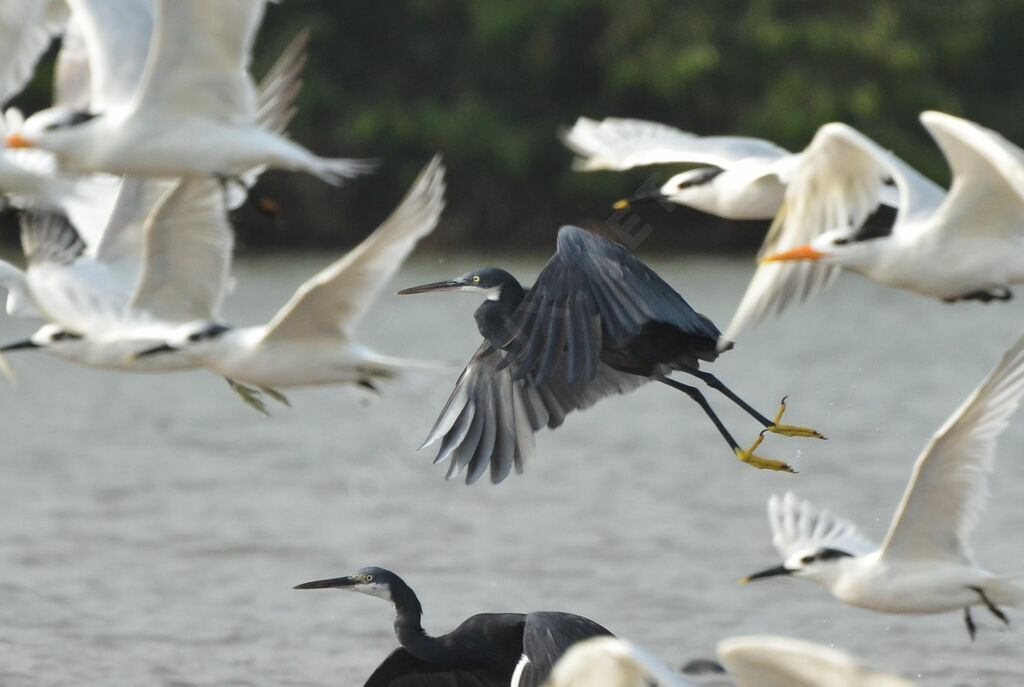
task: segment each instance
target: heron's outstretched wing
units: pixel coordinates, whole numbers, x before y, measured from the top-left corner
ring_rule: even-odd
[[[780,175],[786,186],[785,200],[759,251],[759,257],[782,252],[808,243],[826,231],[849,227],[852,237],[881,203],[898,203],[894,232],[914,217],[933,210],[942,200],[944,191],[887,150],[846,124],[833,122],[821,126],[807,149],[789,159]],[[762,263],[758,266],[725,332],[725,337],[732,341],[743,328],[756,324],[766,316],[780,313],[792,303],[806,300],[832,283],[840,268],[807,261]],[[896,199],[887,183],[890,179],[899,193]]]
[[[207,117],[223,121],[250,122],[256,109],[255,88],[248,71],[253,40],[262,18],[265,0],[157,0],[153,38],[133,104],[139,110]]]
[[[587,618],[570,613],[556,612],[536,612],[527,614],[523,635],[523,652],[525,660],[519,671],[518,687],[539,687],[548,678],[554,665],[563,654],[578,642],[595,637],[612,636],[611,632],[599,624]]]
[[[383,661],[364,683],[364,687],[508,687],[507,679],[503,679],[492,672],[478,669],[451,669],[422,661],[403,648],[397,648]]]
[[[1003,357],[990,374],[939,429],[916,461],[911,478],[883,545],[882,558],[968,561],[970,557],[967,539],[987,500],[988,475],[992,472],[997,438],[1006,427],[1024,392],[1024,336]]]
[[[0,106],[19,92],[31,77],[36,63],[48,47],[53,37],[63,29],[68,17],[68,10],[64,0],[25,0],[18,2],[0,2]]]
[[[661,123],[629,118],[606,118],[600,121],[581,116],[571,128],[561,133],[562,142],[579,156],[573,163],[574,168],[581,171],[602,170],[623,170],[638,166],[662,163],[695,163],[727,168],[741,159],[760,158],[770,161],[788,155],[788,151],[766,140],[747,137],[725,136],[699,136]]]
[[[264,340],[318,337],[348,337],[360,317],[368,310],[374,299],[397,271],[418,240],[434,230],[444,206],[444,166],[436,156],[417,177],[406,196],[392,213],[373,233],[345,255],[306,281],[268,324]]]
[[[798,551],[815,550],[821,548],[834,548],[855,555],[871,552],[875,547],[873,543],[861,534],[853,523],[840,518],[825,510],[817,508],[807,501],[801,501],[791,492],[787,492],[783,498],[773,494],[769,499],[767,507],[769,520],[773,535],[772,543],[784,559]]]
[[[691,342],[698,358],[713,360],[720,333],[710,319],[694,311],[682,297],[651,270],[618,244],[577,227],[567,225],[558,230],[557,251],[544,268],[516,311],[509,340],[504,347],[509,355],[505,364],[511,366],[515,380],[531,377],[533,385],[543,385],[557,365],[564,365],[567,384],[590,380],[597,372],[602,346],[625,341],[640,334],[643,329],[658,323],[678,329],[678,334]]]
[[[532,458],[534,445],[533,433],[545,426],[553,428],[561,425],[569,411],[589,407],[605,396],[629,391],[648,381],[645,377],[618,372],[598,362],[591,380],[569,383],[565,359],[559,361],[543,384],[534,384],[530,377],[513,379],[512,370],[502,365],[506,354],[485,342],[476,352],[462,373],[430,433],[420,448],[441,441],[435,462],[451,460],[446,478],[450,479],[466,469],[466,484],[474,483],[490,466],[490,478],[493,483],[501,482],[514,469],[520,473]]]

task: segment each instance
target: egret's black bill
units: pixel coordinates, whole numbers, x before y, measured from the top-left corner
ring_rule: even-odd
[[[303,583],[295,586],[293,589],[309,589],[332,588],[342,588],[356,585],[360,583],[360,579],[350,576],[343,577],[319,580]]]
[[[38,344],[29,339],[18,342],[1,347],[0,348],[0,352],[5,352],[23,349],[33,349],[41,347]]]
[[[175,351],[175,348],[167,344],[163,344],[135,353],[130,357],[136,359],[156,354]]]
[[[759,579],[781,575],[788,575],[792,574],[792,571],[783,566],[779,565],[753,574],[740,580],[741,583],[745,583]]]
[[[440,281],[417,286],[410,287],[397,291],[395,295],[408,295],[447,290],[455,290],[465,285],[461,280],[455,279]]]
[[[613,209],[622,209],[638,203],[643,203],[657,200],[661,201],[664,197],[660,190],[649,190],[641,191],[627,198],[620,200],[613,204]]]

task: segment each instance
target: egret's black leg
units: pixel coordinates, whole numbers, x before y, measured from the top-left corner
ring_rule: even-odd
[[[970,639],[974,641],[976,633],[976,626],[972,618],[969,605],[964,608],[964,619]]]
[[[715,376],[708,372],[697,369],[684,369],[683,371],[701,379],[710,387],[716,389],[728,398],[763,425],[768,431],[789,436],[797,436],[819,438],[825,438],[822,434],[811,428],[778,423],[787,406],[785,396],[780,404],[779,410],[774,420],[770,420],[751,406],[726,386]]]
[[[750,448],[745,450],[740,447],[700,391],[695,387],[683,384],[671,378],[660,376],[655,379],[690,396],[706,413],[737,457],[742,461],[760,469],[767,469],[791,472],[795,472],[789,465],[784,462],[763,458],[754,454],[754,450],[759,446],[763,439],[763,432]]]
[[[994,605],[981,587],[972,586],[969,588],[978,593],[982,601],[988,610],[1001,621],[1006,625],[1009,625],[1009,619],[1001,609]]]

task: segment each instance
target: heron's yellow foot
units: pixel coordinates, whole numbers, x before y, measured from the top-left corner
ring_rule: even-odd
[[[741,461],[759,469],[764,469],[794,473],[797,472],[790,466],[784,462],[771,459],[767,459],[757,455],[753,452],[762,443],[764,436],[763,431],[751,446],[750,448],[745,450],[738,447],[734,447],[735,454]]]
[[[767,427],[767,431],[788,436],[794,436],[815,438],[826,439],[826,437],[812,428],[785,424],[780,424],[779,422],[787,407],[786,400],[787,397],[783,397],[778,411],[771,425]]]
[[[266,416],[270,415],[265,406],[261,398],[261,392],[233,380],[227,380],[231,388],[245,403]]]
[[[276,401],[288,407],[292,407],[287,398],[279,391],[273,388],[260,385],[258,389]]]

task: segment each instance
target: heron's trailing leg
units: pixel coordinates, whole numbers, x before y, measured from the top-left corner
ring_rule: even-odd
[[[774,420],[770,420],[751,406],[727,387],[713,374],[697,369],[685,369],[684,371],[701,379],[710,387],[716,389],[736,404],[763,425],[768,431],[789,436],[798,436],[825,439],[823,435],[811,428],[793,425],[781,424],[779,422],[786,408],[786,397],[781,401],[779,410]]]
[[[673,379],[662,376],[654,378],[659,381],[688,395],[702,407],[735,454],[740,460],[759,469],[766,469],[790,472],[795,472],[789,465],[781,461],[764,458],[756,455],[754,451],[763,440],[763,431],[751,447],[745,450],[740,447],[702,394],[697,388],[683,384]]]
[[[278,402],[288,407],[292,407],[287,398],[279,391],[273,388],[260,385],[258,385],[258,389]]]
[[[238,382],[234,380],[225,378],[232,390],[240,396],[243,401],[264,415],[269,416],[267,409],[261,398],[261,392]]]

